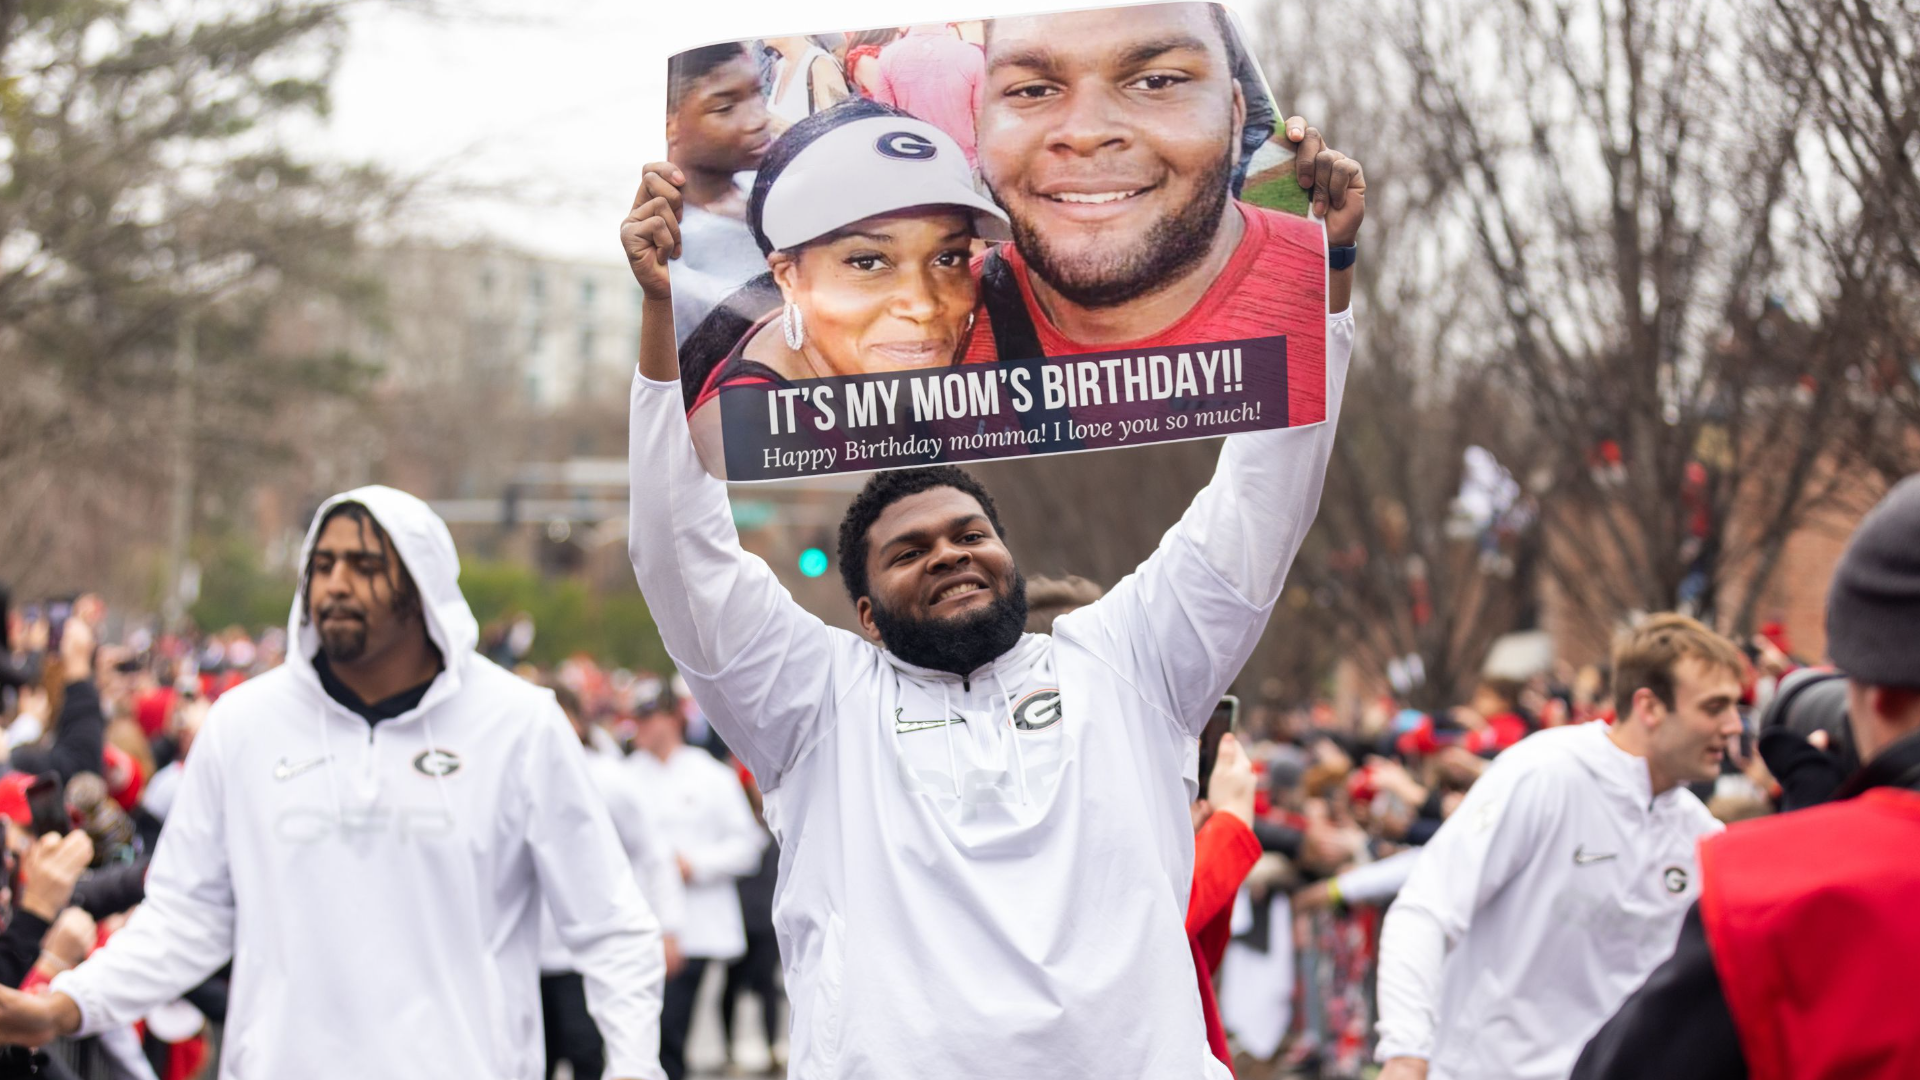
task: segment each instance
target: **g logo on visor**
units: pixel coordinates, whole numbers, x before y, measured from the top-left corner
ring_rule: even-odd
[[[906,160],[930,160],[938,154],[937,146],[931,141],[916,133],[905,131],[895,131],[883,135],[876,141],[875,148],[883,156]]]

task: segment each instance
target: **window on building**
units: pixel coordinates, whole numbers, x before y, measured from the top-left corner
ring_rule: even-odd
[[[583,279],[580,283],[580,304],[583,309],[591,309],[594,305],[596,293],[596,283],[590,279]]]
[[[530,298],[536,305],[544,303],[545,295],[545,276],[543,271],[536,269],[530,272],[528,280],[528,289]]]

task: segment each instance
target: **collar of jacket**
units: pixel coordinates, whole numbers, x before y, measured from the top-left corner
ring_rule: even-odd
[[[1920,733],[1913,733],[1893,742],[1849,779],[1835,794],[1835,799],[1848,799],[1872,788],[1890,787],[1920,790]]]

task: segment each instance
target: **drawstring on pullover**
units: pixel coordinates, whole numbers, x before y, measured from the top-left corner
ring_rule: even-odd
[[[451,825],[454,818],[453,808],[445,787],[446,773],[440,770],[435,770],[432,775],[434,788]],[[436,751],[441,749],[433,731],[432,722],[432,710],[430,709],[420,715],[429,751]]]
[[[330,727],[325,700],[316,703],[316,718],[321,730],[321,742],[328,785],[337,825],[344,826],[344,812],[335,777],[335,760],[331,750]]]
[[[1008,692],[996,666],[992,673],[996,685],[999,689],[1009,716],[1008,728],[1005,737],[1011,741],[1013,748],[1012,754],[1016,771],[1021,804],[1026,806],[1030,802],[1028,783],[1020,737],[1012,713],[1014,703],[1012,695]]]
[[[946,743],[949,761],[949,769],[953,785],[953,793],[957,799],[962,795],[957,759],[952,730],[950,698],[950,685],[943,679],[941,683],[943,698],[941,721],[946,734]]]
[[[1002,737],[1011,741],[1012,770],[1015,774],[1020,805],[1029,805],[1031,800],[1022,742],[1010,716],[1015,699],[1004,682],[998,667],[994,666],[989,672],[1008,712],[1008,728]],[[959,717],[951,704],[951,679],[938,678],[942,693],[942,709],[940,719],[947,753],[949,776],[954,797],[963,798],[963,786],[960,775],[958,751],[953,730],[956,719],[964,723],[964,717]],[[892,673],[895,689],[894,700],[901,700],[904,695],[904,684],[896,668]],[[899,723],[892,723],[893,739],[896,755],[901,753]],[[970,688],[970,677],[961,677],[963,686]],[[998,727],[997,715],[991,725]]]

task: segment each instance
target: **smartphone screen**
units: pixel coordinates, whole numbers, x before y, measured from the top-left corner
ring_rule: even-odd
[[[1238,698],[1232,695],[1225,695],[1217,703],[1200,737],[1198,785],[1199,798],[1204,799],[1208,797],[1209,781],[1217,758],[1221,737],[1231,731],[1236,731],[1240,704]]]
[[[64,835],[72,830],[71,819],[66,806],[61,786],[48,776],[41,776],[34,779],[26,791],[31,818],[30,826],[35,838],[50,833]]]
[[[58,653],[65,626],[73,611],[73,601],[63,599],[50,601],[47,608],[49,628],[48,649],[49,653]]]

